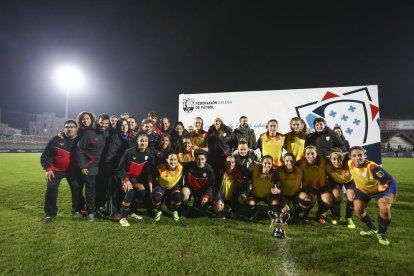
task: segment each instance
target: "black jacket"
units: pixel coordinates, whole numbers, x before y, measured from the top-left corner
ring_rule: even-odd
[[[346,147],[345,143],[333,130],[328,127],[324,127],[326,128],[321,132],[316,132],[316,131],[312,133],[307,136],[305,142],[305,146],[314,145],[317,149],[317,154],[324,157],[329,156],[333,148],[338,147],[336,148],[341,148],[342,152],[346,152]]]
[[[41,156],[41,164],[44,170],[49,171],[57,171],[64,172],[68,170],[75,170],[76,166],[75,153],[76,145],[80,137],[78,136],[72,139],[68,139],[65,135],[63,139],[58,136],[54,136],[48,143]]]
[[[252,170],[255,163],[258,162],[258,159],[256,155],[253,150],[249,149],[246,156],[243,156],[239,155],[238,150],[234,151],[233,156],[235,159],[236,164],[244,175],[249,175],[249,174]]]
[[[150,175],[154,169],[154,160],[153,155],[151,150],[147,148],[144,152],[140,152],[136,146],[125,151],[120,160],[117,173],[118,178],[124,182],[133,177],[138,177],[146,183],[147,183]]]
[[[254,148],[256,145],[256,136],[254,130],[249,127],[245,128],[243,128],[239,126],[239,127],[234,130],[235,142],[235,146],[237,146],[241,138],[243,138],[245,139],[247,143],[249,148]]]
[[[226,156],[232,153],[232,148],[234,147],[234,143],[235,141],[234,136],[230,127],[224,125],[222,126],[223,130],[223,136],[221,137],[220,138],[219,133],[216,129],[214,125],[213,125],[209,127],[207,139],[208,148],[208,152],[209,156]]]
[[[211,166],[207,162],[203,168],[198,168],[194,161],[189,163],[185,168],[185,186],[190,187],[193,191],[204,194],[202,196],[208,198],[213,196],[213,191],[215,184],[215,177],[214,172]]]
[[[180,137],[174,130],[170,133],[171,141],[171,149],[177,153],[182,144],[182,137],[184,136],[188,136],[190,135],[188,131],[186,130],[184,130],[182,135]]]
[[[132,147],[136,146],[136,142],[134,138],[128,134],[125,138],[121,133],[114,133],[110,138],[109,144],[108,151],[106,155],[105,160],[108,169],[109,169],[113,172],[115,172],[118,167],[119,162],[121,157],[126,150]]]
[[[97,175],[98,171],[98,165],[100,161],[102,153],[105,147],[106,143],[106,133],[102,132],[98,129],[92,129],[86,131],[82,136],[79,141],[77,145],[76,151],[76,155],[79,168],[83,169],[87,168],[90,176]]]

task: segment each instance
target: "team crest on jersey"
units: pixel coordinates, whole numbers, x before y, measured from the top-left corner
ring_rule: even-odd
[[[384,177],[384,173],[382,171],[378,171],[376,174],[377,177],[380,178]]]
[[[331,139],[328,135],[326,138],[327,141],[330,141]]]
[[[367,175],[366,171],[365,173],[364,171],[361,175],[363,176],[361,177],[366,177]]]
[[[341,128],[345,136],[350,143],[356,145],[363,145],[369,142],[371,134],[374,140],[379,131],[379,108],[373,102],[367,87],[347,92],[342,94],[329,91],[318,101],[314,101],[295,107],[298,116],[306,121],[309,126],[313,126],[314,119],[319,118],[324,118],[328,126],[332,128],[337,127]]]
[[[193,111],[194,109],[194,99],[192,98],[188,98],[183,100],[183,110],[187,113],[189,113]]]
[[[58,144],[61,146],[64,146],[64,143],[62,142]]]
[[[148,156],[144,156],[146,157],[143,159],[147,160],[148,158]]]
[[[134,156],[131,158],[134,160],[136,160],[136,157]]]
[[[203,177],[207,177],[207,173],[204,172],[203,175]]]

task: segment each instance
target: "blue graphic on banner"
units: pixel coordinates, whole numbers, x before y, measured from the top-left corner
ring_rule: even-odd
[[[370,151],[378,148],[378,144],[367,145],[368,133],[369,129],[378,113],[378,107],[372,101],[371,97],[367,88],[365,88],[341,94],[337,94],[332,92],[327,92],[320,101],[314,101],[294,107],[299,118],[304,118],[308,125],[313,129],[313,121],[317,118],[324,118],[328,126],[332,127],[340,127],[344,133],[347,140],[352,140],[352,145],[363,145]],[[369,158],[375,162],[381,162],[381,156],[376,152],[369,155]],[[377,118],[377,125],[379,121]]]

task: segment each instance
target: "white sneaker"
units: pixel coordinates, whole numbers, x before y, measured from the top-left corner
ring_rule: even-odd
[[[139,220],[143,219],[143,217],[138,215],[135,213],[131,213],[129,216],[135,219]]]
[[[130,226],[130,225],[126,218],[123,218],[119,220],[119,223],[122,224],[120,225],[125,227],[129,226]]]

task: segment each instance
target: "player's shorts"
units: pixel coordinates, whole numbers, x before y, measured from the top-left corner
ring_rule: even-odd
[[[391,193],[392,194],[396,195],[397,193],[397,183],[394,179],[393,181],[391,181],[389,185],[389,189]]]
[[[142,185],[147,186],[148,182],[148,180],[143,177],[137,176],[138,177],[133,177],[129,178],[130,181],[132,185],[137,184],[144,184]]]
[[[332,189],[342,189],[344,186],[346,190],[353,189],[355,188],[355,184],[353,180],[345,184],[340,184],[331,179],[329,179],[329,187]]]
[[[391,192],[390,189],[388,189],[382,192],[371,194],[367,194],[363,192],[357,188],[355,188],[355,195],[354,200],[361,200],[367,203],[372,199],[373,199],[376,201],[377,201],[381,198],[385,197],[389,197],[391,196]]]
[[[295,193],[297,194],[291,196],[281,195],[281,200],[283,204],[288,204],[289,206],[291,202],[293,206],[296,206],[298,204],[299,200],[299,193]]]
[[[173,187],[169,189],[166,189],[158,185],[153,189],[153,193],[157,193],[161,194],[161,197],[163,197],[165,201],[169,202],[170,201],[170,197],[172,193],[177,192],[177,191],[180,192],[180,185],[178,184]]]
[[[202,198],[206,193],[206,189],[196,190],[193,189],[193,188],[186,186],[183,187],[190,189],[190,198],[193,197],[197,202],[202,200]],[[209,199],[212,203],[213,199],[213,195],[209,194]]]
[[[309,195],[319,195],[327,193],[331,193],[331,188],[328,184],[327,186],[322,187],[318,189],[315,188],[310,186],[302,188],[302,191],[300,192],[303,192]]]

